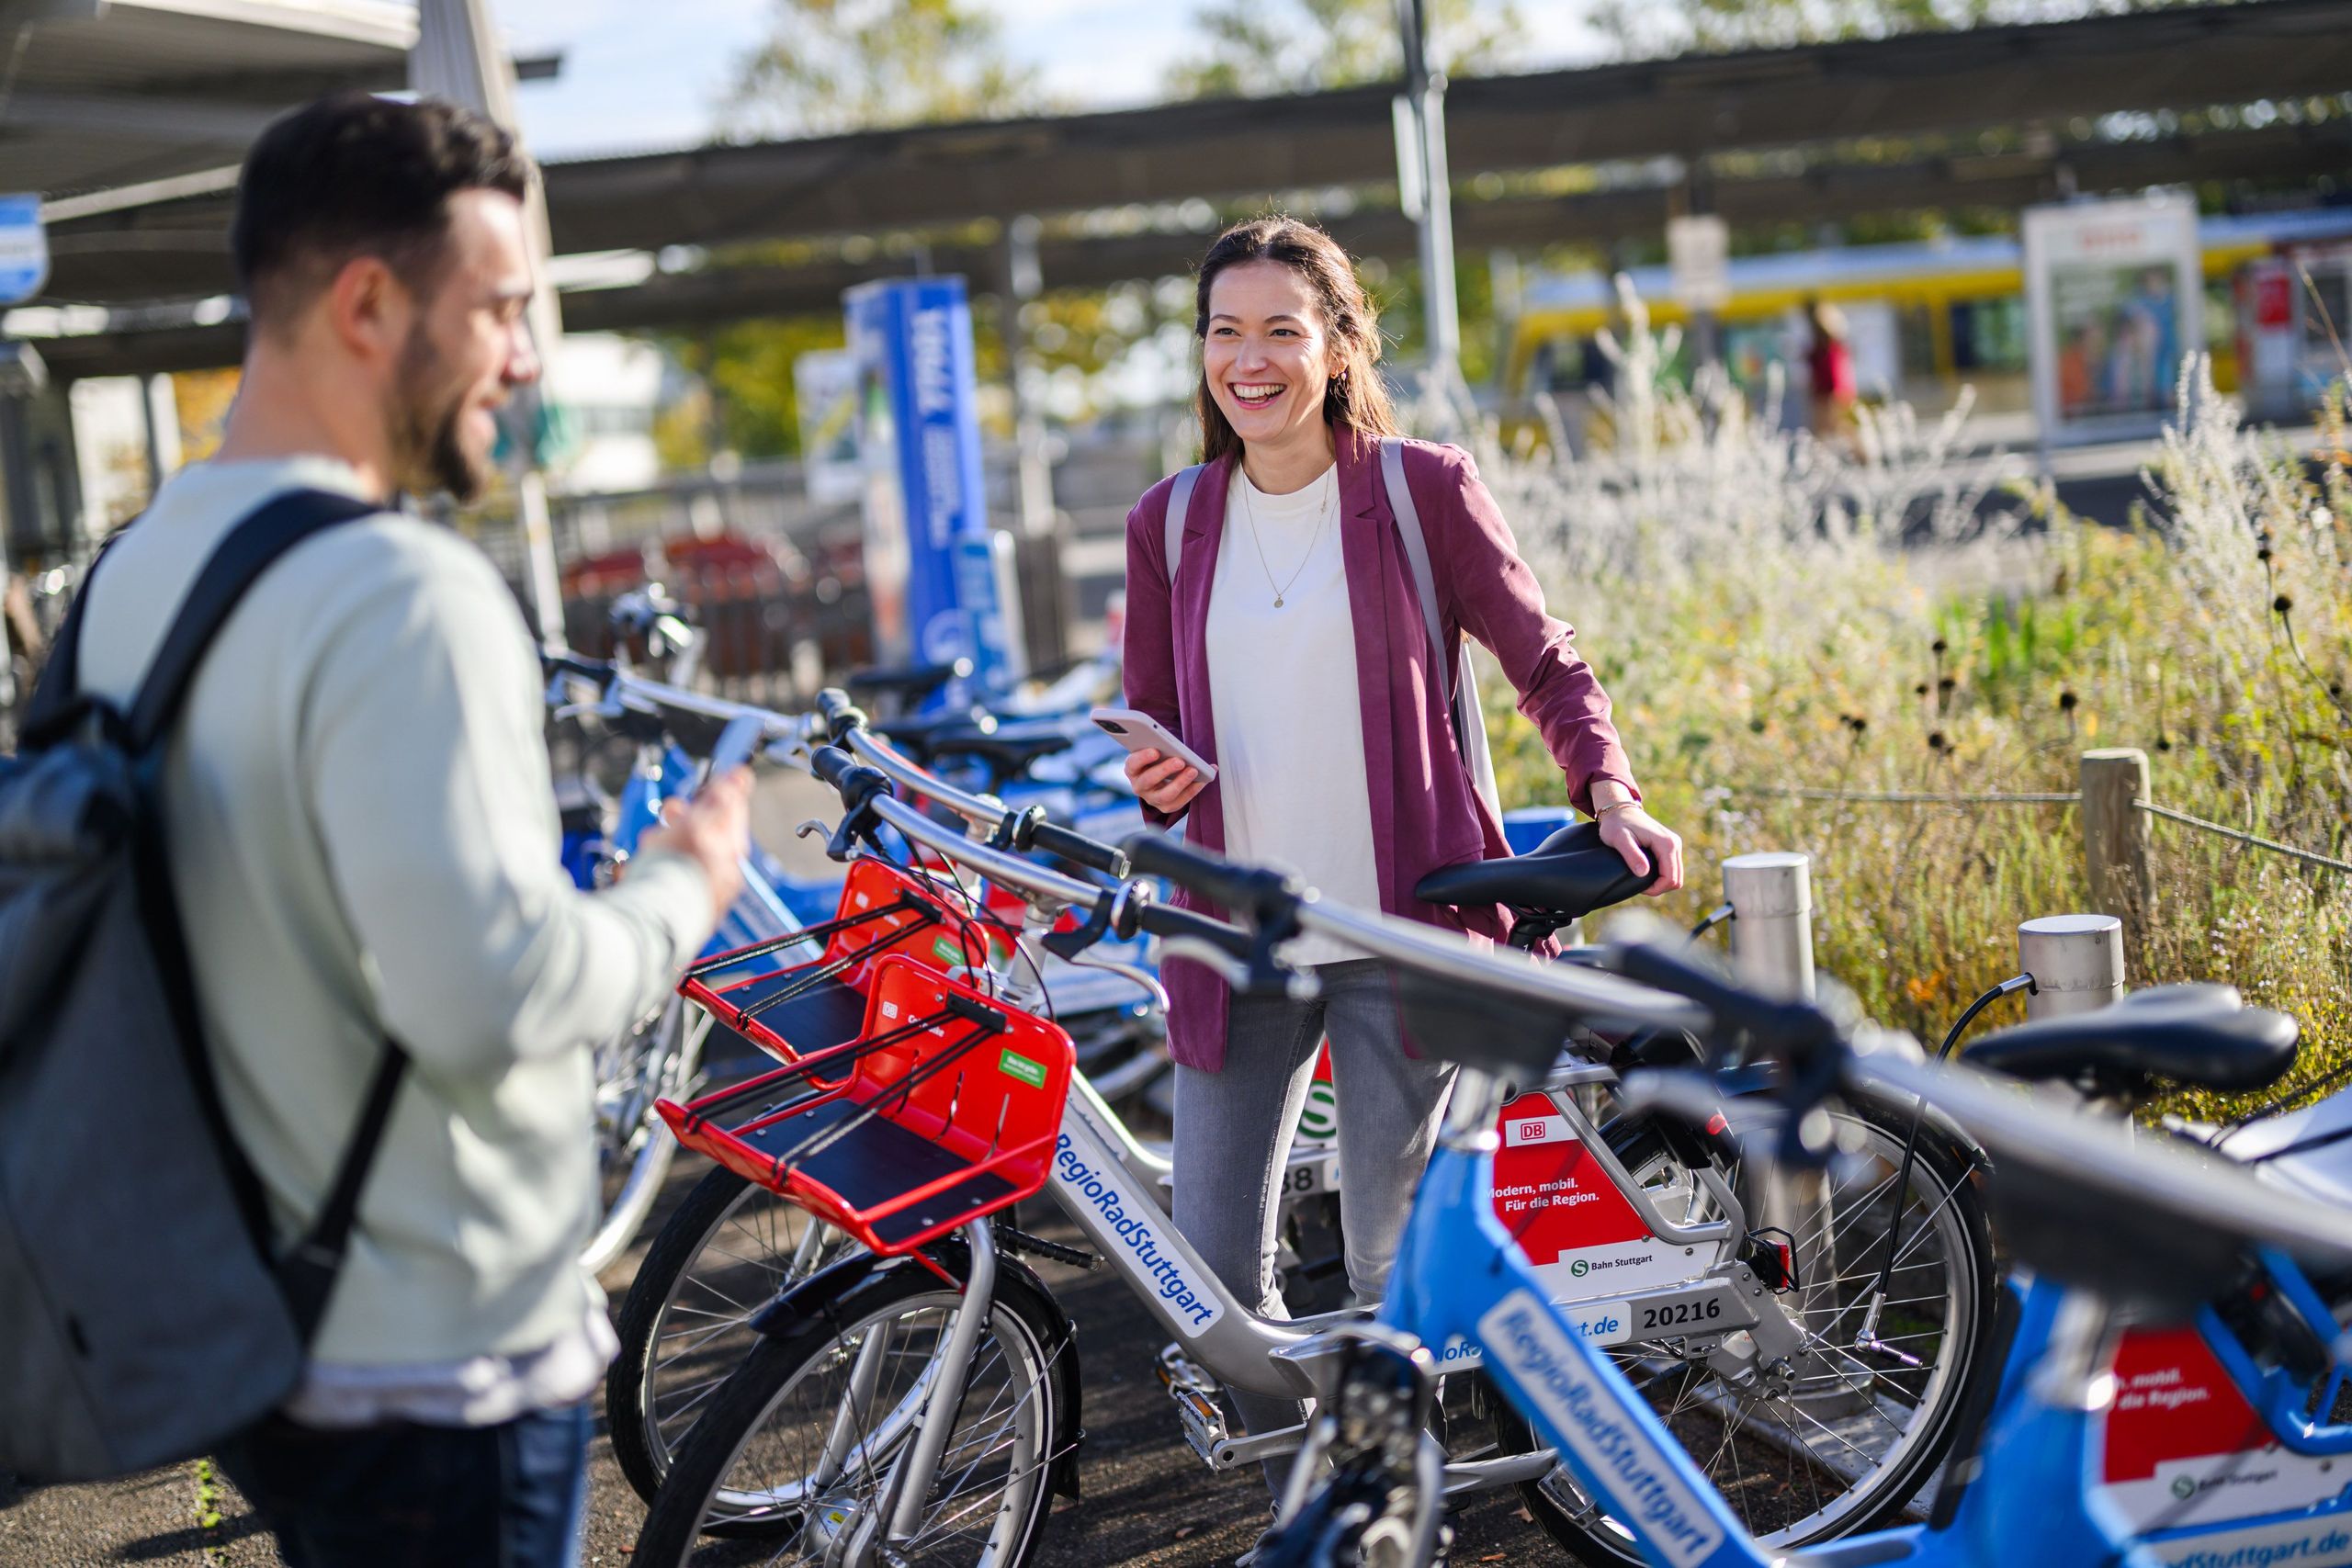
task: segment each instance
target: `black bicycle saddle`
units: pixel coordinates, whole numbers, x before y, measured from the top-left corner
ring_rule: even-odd
[[[1551,834],[1530,853],[1442,868],[1424,876],[1415,886],[1415,897],[1437,905],[1498,904],[1510,908],[1519,919],[1555,930],[1582,916],[1627,899],[1647,889],[1657,876],[1656,865],[1647,874],[1633,873],[1618,852],[1601,841],[1598,822],[1581,822]]]
[[[1019,776],[1034,761],[1069,750],[1076,740],[1073,732],[1058,726],[1041,728],[1001,726],[990,730],[974,727],[933,731],[925,739],[932,759],[943,761],[957,757],[971,757],[985,765],[999,784]]]
[[[844,677],[843,683],[850,691],[892,694],[911,705],[919,703],[952,680],[970,676],[973,667],[968,660],[960,658],[947,662],[887,667],[871,667],[854,671]]]
[[[2234,988],[2209,984],[2153,987],[2097,1010],[2012,1026],[1983,1037],[1965,1052],[1971,1063],[2024,1079],[2103,1078],[2135,1083],[2145,1078],[2223,1091],[2246,1091],[2274,1083],[2296,1060],[2299,1024],[2288,1014],[2245,1007]]]

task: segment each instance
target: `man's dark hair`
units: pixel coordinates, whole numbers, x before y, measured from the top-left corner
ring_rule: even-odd
[[[328,96],[278,118],[265,130],[243,162],[230,240],[237,277],[254,321],[264,326],[298,310],[349,260],[364,254],[381,257],[410,289],[427,295],[435,284],[447,231],[447,198],[461,190],[491,188],[522,199],[531,175],[531,164],[506,131],[480,115],[443,101],[397,102],[358,91]]]

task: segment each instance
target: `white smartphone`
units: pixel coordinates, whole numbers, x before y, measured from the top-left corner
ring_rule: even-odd
[[[1164,757],[1177,757],[1197,771],[1204,782],[1213,781],[1218,773],[1215,764],[1205,761],[1155,719],[1139,710],[1123,707],[1099,706],[1091,711],[1091,720],[1115,739],[1131,753],[1148,748],[1157,749]]]

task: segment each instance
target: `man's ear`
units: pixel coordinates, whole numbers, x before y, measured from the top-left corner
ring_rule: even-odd
[[[408,337],[415,306],[409,291],[381,257],[362,254],[345,262],[333,277],[320,300],[329,332],[356,357],[373,362],[386,361],[398,353]]]

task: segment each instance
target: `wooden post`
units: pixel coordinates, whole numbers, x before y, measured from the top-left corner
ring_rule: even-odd
[[[2090,903],[2095,910],[2121,918],[2128,935],[2141,935],[2149,898],[2148,854],[2151,836],[2149,819],[2132,802],[2149,798],[2149,770],[2145,752],[2137,749],[2118,748],[2086,750],[2080,757],[2081,815]]]

